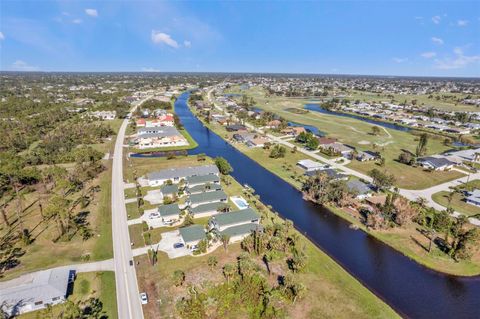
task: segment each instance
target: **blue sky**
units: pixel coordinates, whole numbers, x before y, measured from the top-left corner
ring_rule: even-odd
[[[2,0],[0,7],[0,70],[81,71],[151,71],[321,73],[388,75],[446,76],[480,77],[480,1],[307,1],[174,1],[28,1]]]

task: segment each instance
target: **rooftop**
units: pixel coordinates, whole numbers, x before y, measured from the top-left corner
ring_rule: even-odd
[[[260,218],[259,214],[251,208],[241,210],[227,213],[223,213],[212,217],[212,221],[213,219],[219,227],[230,225],[243,222],[249,222],[256,219]]]
[[[208,201],[219,200],[223,200],[221,199],[227,200],[227,196],[224,191],[220,190],[218,191],[207,192],[196,194],[190,195],[189,200],[192,204],[205,202]]]
[[[212,164],[213,165],[208,165],[188,167],[171,168],[148,174],[147,176],[149,180],[165,180],[175,178],[185,178],[195,176],[213,174],[218,174],[219,172],[217,166]]]
[[[176,204],[163,205],[158,207],[158,211],[162,217],[176,215],[180,214],[180,210],[178,204],[174,203]]]
[[[220,232],[223,235],[227,235],[230,237],[232,237],[240,235],[248,234],[256,230],[263,230],[263,228],[261,225],[254,223],[249,223],[240,225],[230,227]]]
[[[199,240],[206,238],[206,234],[203,226],[201,225],[191,225],[191,226],[180,228],[179,231],[185,243],[186,243]]]

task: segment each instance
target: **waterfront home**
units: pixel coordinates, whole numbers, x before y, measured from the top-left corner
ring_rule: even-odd
[[[319,146],[324,146],[332,144],[336,142],[337,140],[333,138],[322,137],[318,137],[317,139],[319,143]]]
[[[198,244],[201,240],[206,239],[206,235],[204,227],[201,225],[190,225],[192,226],[183,227],[179,229],[179,232],[186,247],[192,251],[194,251],[198,249]]]
[[[252,139],[249,139],[246,143],[247,146],[250,147],[263,147],[265,144],[270,142],[270,139],[269,139],[265,137],[256,137]]]
[[[166,224],[172,224],[179,220],[181,211],[180,210],[178,204],[174,203],[174,204],[163,205],[158,207],[158,212],[163,223]]]
[[[185,167],[173,168],[165,169],[160,171],[147,174],[148,183],[151,187],[162,185],[166,181],[170,180],[174,183],[178,183],[180,180],[190,178],[196,176],[214,175],[218,177],[219,175],[219,171],[216,165],[203,165],[201,166]],[[189,184],[189,186],[195,186],[190,184]]]
[[[257,134],[255,133],[241,132],[239,133],[234,133],[232,137],[235,141],[244,143],[251,139],[253,139]]]
[[[15,279],[5,282],[0,282],[0,299],[1,311],[6,313],[6,317],[10,318],[25,313],[38,310],[43,309],[48,305],[54,305],[62,303],[66,301],[67,296],[69,289],[69,285],[73,284],[75,276],[75,272],[65,268],[56,268],[23,275]]]
[[[283,123],[279,120],[273,120],[269,122],[268,122],[266,127],[272,129],[276,129]]]
[[[348,180],[348,175],[340,173],[333,169],[329,168],[330,169],[313,170],[307,171],[303,174],[309,177],[314,176],[317,174],[325,174],[333,180]]]
[[[465,201],[469,204],[473,205],[478,206],[480,207],[480,189],[474,189],[474,190],[470,192],[466,192],[466,194]]]
[[[356,198],[362,200],[372,195],[372,191],[371,187],[367,184],[359,180],[351,180],[346,183],[348,190],[353,193],[356,194]]]
[[[211,217],[208,223],[210,230],[215,230],[220,232],[230,227],[252,223],[256,224],[260,223],[261,216],[257,212],[251,208],[240,210],[232,212],[220,214]]]
[[[298,161],[296,165],[305,170],[306,171],[313,171],[323,169],[326,167],[325,165],[315,161],[309,159],[306,159]]]
[[[173,127],[174,125],[174,118],[172,114],[165,114],[157,117],[156,119],[148,120],[145,121],[145,127],[162,127],[166,126]]]
[[[229,239],[229,243],[234,243],[242,240],[246,237],[251,234],[255,231],[259,232],[263,232],[263,226],[257,223],[246,223],[248,224],[243,224],[235,226],[229,227],[219,232],[220,236],[226,235]]]
[[[186,203],[189,207],[193,208],[200,205],[205,204],[219,202],[226,203],[228,198],[224,191],[220,190],[218,191],[206,192],[192,195],[187,199]]]
[[[437,171],[442,171],[449,170],[454,167],[454,163],[453,162],[447,159],[442,157],[438,157],[428,156],[429,157],[425,157],[417,159],[417,163],[421,165],[424,168]]]
[[[145,127],[146,125],[146,120],[142,118],[138,119],[136,121],[136,127]]]
[[[226,126],[226,130],[230,132],[246,132],[247,130],[247,129],[244,125],[238,124],[231,124],[233,125],[228,125]]]
[[[214,173],[209,173],[211,174],[198,175],[190,176],[186,177],[185,182],[188,188],[193,188],[191,187],[208,184],[213,184],[220,185],[220,179],[218,175]]]
[[[211,203],[199,205],[193,208],[189,208],[189,211],[191,215],[195,218],[209,217],[214,215],[219,214],[223,211],[224,212],[229,211],[229,205],[223,202],[213,202],[215,203]]]
[[[202,184],[196,185],[191,187],[189,186],[185,188],[186,193],[190,195],[197,194],[205,192],[217,191],[222,189],[221,185],[214,183],[205,183],[207,184]]]
[[[356,156],[356,160],[364,162],[365,161],[369,161],[378,159],[379,157],[378,153],[377,153],[370,151],[359,151]]]

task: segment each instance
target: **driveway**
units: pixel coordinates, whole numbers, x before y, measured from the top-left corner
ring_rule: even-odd
[[[156,190],[152,190],[148,191],[146,195],[144,196],[144,200],[148,201],[151,204],[162,204],[163,202],[163,194],[162,194],[160,189]]]
[[[179,248],[173,248],[174,243],[183,243],[183,240],[178,230],[162,233],[162,238],[158,245],[153,246],[162,251],[166,252],[169,258],[176,258],[191,255],[190,250],[185,247]]]

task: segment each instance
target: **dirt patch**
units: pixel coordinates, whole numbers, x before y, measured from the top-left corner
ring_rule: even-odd
[[[367,145],[372,144],[368,141],[364,140],[360,141],[359,140],[358,144],[363,145]]]

